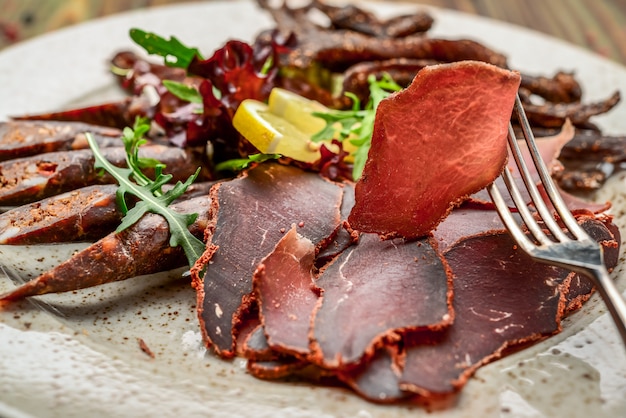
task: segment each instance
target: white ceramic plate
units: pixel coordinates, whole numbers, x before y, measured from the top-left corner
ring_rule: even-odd
[[[593,417],[626,416],[626,354],[601,303],[595,298],[566,322],[563,334],[481,369],[463,391],[456,407],[429,413],[417,407],[381,406],[365,402],[347,390],[260,381],[247,375],[242,360],[223,361],[204,351],[195,314],[195,296],[187,281],[165,274],[155,277],[144,277],[71,294],[42,298],[43,303],[24,302],[0,313],[0,417],[191,417],[195,416],[264,417],[404,417],[408,416],[475,417],[540,417],[544,416]],[[138,27],[165,35],[175,35],[188,44],[197,46],[207,55],[229,38],[251,40],[258,31],[271,26],[271,21],[250,2],[208,2],[128,13],[59,31],[0,52],[0,119],[17,114],[55,110],[75,104],[105,100],[118,94],[108,73],[106,62],[117,49],[133,47],[127,35],[129,27]],[[436,22],[432,35],[452,38],[467,37],[477,39],[509,55],[511,67],[530,73],[550,75],[557,70],[574,70],[583,82],[587,101],[605,97],[626,83],[626,70],[614,63],[567,44],[524,29],[468,15],[432,9]],[[599,200],[613,199],[616,213],[624,213],[624,177],[616,177],[601,193]],[[626,133],[626,109],[624,105],[597,120],[607,131]],[[418,6],[371,2],[370,6],[382,14],[405,12]],[[139,349],[139,337],[156,353],[153,360]],[[32,249],[23,253],[29,265],[37,265],[36,252]],[[615,271],[621,289],[626,285],[622,266]],[[0,292],[14,285],[6,278],[0,278]],[[624,229],[625,219],[618,218],[617,223]]]

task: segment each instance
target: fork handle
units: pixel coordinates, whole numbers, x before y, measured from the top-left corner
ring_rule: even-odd
[[[597,268],[589,269],[587,272],[595,281],[597,285],[596,287],[604,301],[612,317],[626,348],[626,301],[622,296],[604,266],[601,266]]]

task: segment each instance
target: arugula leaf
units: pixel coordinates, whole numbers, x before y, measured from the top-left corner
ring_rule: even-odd
[[[311,138],[314,143],[332,138],[342,141],[347,140],[358,148],[354,151],[353,177],[355,181],[361,176],[369,151],[375,118],[376,110],[380,101],[387,97],[391,94],[402,89],[387,73],[378,81],[373,74],[368,77],[370,97],[363,110],[359,99],[354,94],[346,93],[353,101],[353,106],[351,110],[333,110],[326,112],[316,112],[312,114],[326,121],[326,126]]]
[[[153,181],[142,173],[141,169],[154,168],[157,179],[160,175],[165,165],[158,160],[146,158],[140,158],[138,154],[140,146],[147,142],[144,136],[150,128],[147,118],[138,117],[135,121],[132,129],[128,127],[124,128],[122,134],[122,140],[124,144],[126,153],[126,159],[128,167],[137,169],[132,172],[133,179],[140,185],[147,185],[152,183]],[[161,194],[160,188],[156,193]]]
[[[174,95],[182,100],[184,100],[193,103],[203,103],[202,96],[198,90],[185,84],[181,83],[171,80],[163,80],[162,82],[166,89]]]
[[[246,168],[251,164],[257,162],[258,163],[273,159],[277,159],[282,156],[279,154],[264,154],[260,153],[258,154],[252,154],[247,157],[249,158],[235,159],[228,160],[217,164],[215,168],[217,172],[218,171],[240,171]]]
[[[173,36],[168,40],[154,33],[141,30],[142,29],[132,28],[129,33],[132,40],[144,49],[150,54],[162,56],[166,65],[173,67],[177,67],[187,69],[196,55],[199,59],[203,59],[201,55],[197,49],[189,47],[180,42],[177,38]]]
[[[173,188],[164,193],[161,188],[172,179],[171,175],[162,173],[163,164],[155,160],[138,157],[138,148],[147,141],[142,137],[149,127],[145,120],[139,119],[135,123],[134,129],[128,128],[124,129],[123,140],[126,148],[128,168],[114,166],[104,157],[91,133],[87,133],[86,137],[95,157],[95,168],[105,170],[118,181],[119,187],[116,193],[117,201],[124,215],[121,222],[115,232],[120,232],[133,225],[145,214],[149,212],[161,215],[167,220],[170,231],[170,247],[181,246],[185,252],[190,268],[195,262],[205,250],[205,244],[190,233],[188,228],[196,219],[199,214],[181,214],[168,207],[172,202],[182,195],[198,176],[200,168],[183,183],[177,182]],[[156,175],[155,180],[151,180],[141,172],[141,168],[150,166],[156,169]],[[136,197],[140,200],[133,208],[128,209],[125,198],[128,193]]]

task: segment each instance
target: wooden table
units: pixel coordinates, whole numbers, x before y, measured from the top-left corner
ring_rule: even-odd
[[[420,0],[403,0],[405,1],[452,9],[493,18],[534,29],[584,47],[617,61],[626,64],[626,0]],[[61,27],[98,17],[137,8],[179,3],[186,0],[0,0],[0,48]]]

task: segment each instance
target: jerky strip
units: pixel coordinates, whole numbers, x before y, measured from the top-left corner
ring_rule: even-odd
[[[9,121],[0,123],[0,161],[4,161],[49,152],[89,148],[84,132],[91,132],[100,148],[115,146],[121,146],[121,131],[116,129],[97,126],[79,122],[35,121]]]
[[[148,213],[132,226],[119,233],[112,233],[81,251],[55,268],[5,294],[0,296],[0,302],[9,302],[32,296],[76,290],[139,276],[173,269],[184,266],[188,261],[181,247],[169,247],[170,236],[168,222],[159,215]],[[202,238],[207,224],[210,201],[205,197],[199,197],[172,205],[173,209],[183,213],[198,213],[198,217],[188,229],[197,237]]]
[[[30,203],[47,197],[90,185],[111,183],[115,180],[108,174],[101,175],[94,167],[94,157],[91,149],[49,153],[6,161],[0,164],[0,205],[9,206]],[[175,147],[169,147],[158,145],[147,145],[140,148],[140,157],[153,158],[158,160],[166,165],[165,172],[173,175],[173,181],[183,181],[193,174],[202,163],[192,151],[188,151]],[[126,162],[125,158],[126,153],[123,147],[112,147],[100,149],[106,159],[116,166],[125,166]],[[145,173],[150,177],[154,178],[154,170],[148,169]],[[203,175],[198,176],[202,179]]]

